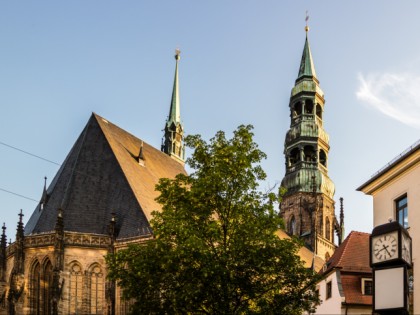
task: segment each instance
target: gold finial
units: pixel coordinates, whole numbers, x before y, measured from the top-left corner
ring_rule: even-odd
[[[181,52],[179,48],[176,48],[175,51],[175,59],[178,60],[180,59],[180,54]]]
[[[306,15],[305,20],[306,24],[305,29],[306,34],[309,30],[308,22],[309,18],[308,11],[306,11]]]

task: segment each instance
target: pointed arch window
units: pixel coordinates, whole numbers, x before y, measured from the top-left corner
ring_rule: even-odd
[[[83,277],[82,268],[79,263],[75,262],[70,266],[69,289],[69,308],[70,314],[80,314],[82,310],[82,299]]]
[[[90,281],[89,282],[90,292],[89,296],[90,306],[90,314],[94,315],[104,314],[104,277],[101,266],[98,264],[94,264],[90,269],[89,273],[89,277]]]
[[[330,221],[328,217],[326,217],[325,224],[325,238],[330,241],[331,239],[331,234]]]
[[[325,260],[327,263],[330,258],[330,255],[328,251],[325,255]]]
[[[295,235],[296,233],[296,220],[294,216],[292,215],[289,221],[288,228],[288,233],[291,235]]]
[[[53,282],[53,268],[52,264],[50,260],[48,260],[44,263],[44,267],[43,274],[44,272],[42,287],[43,305],[44,313],[42,314],[52,314],[51,299],[52,301],[51,290]]]
[[[30,284],[30,304],[31,314],[37,315],[41,314],[41,266],[39,262],[36,262],[33,266],[31,271]]]
[[[36,315],[47,314],[51,314],[52,310],[51,303],[51,291],[53,280],[53,267],[51,262],[48,258],[42,265],[38,262],[35,263],[32,268],[30,278],[30,287],[29,292],[30,294],[29,298],[30,302],[30,314]]]
[[[324,232],[324,226],[323,219],[323,215],[321,214],[319,218],[319,234],[321,235],[325,235],[323,234]]]

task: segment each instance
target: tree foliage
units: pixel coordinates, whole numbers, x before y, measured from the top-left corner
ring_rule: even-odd
[[[156,189],[161,193],[157,199],[162,205],[162,212],[155,212],[151,223],[155,238],[143,244],[130,245],[127,249],[107,257],[111,277],[123,288],[126,299],[134,299],[133,314],[301,314],[302,310],[312,308],[319,298],[312,293],[315,279],[312,271],[305,268],[296,253],[300,245],[296,240],[279,239],[275,232],[282,226],[282,221],[274,207],[279,195],[258,190],[258,183],[267,177],[259,164],[265,155],[253,140],[252,126],[239,126],[230,140],[220,131],[207,143],[198,135],[186,137],[185,143],[195,151],[186,163],[194,170],[189,176],[181,174],[174,179],[161,179]]]

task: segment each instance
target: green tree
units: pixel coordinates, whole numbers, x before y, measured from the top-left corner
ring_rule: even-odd
[[[116,280],[123,289],[125,297],[136,301],[133,307],[133,314],[301,314],[303,310],[310,309],[319,301],[314,292],[315,277],[313,272],[305,268],[296,253],[300,245],[296,240],[279,239],[275,232],[282,226],[282,221],[274,207],[279,198],[275,193],[258,191],[258,183],[267,177],[259,164],[265,155],[253,140],[252,126],[239,126],[230,140],[220,131],[207,144],[199,135],[185,137],[185,144],[195,150],[187,162],[194,171],[188,176],[181,174],[174,179],[161,179],[156,189],[161,193],[157,199],[162,205],[162,212],[154,212],[152,224],[154,239],[142,244],[132,245],[107,258],[111,279]]]

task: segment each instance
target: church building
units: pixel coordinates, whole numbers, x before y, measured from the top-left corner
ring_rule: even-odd
[[[15,243],[8,244],[4,225],[0,243],[0,314],[36,315],[63,314],[128,314],[129,303],[124,301],[116,284],[107,280],[107,271],[104,256],[126,246],[130,243],[146,241],[153,235],[149,224],[152,212],[162,208],[155,200],[158,195],[154,188],[160,178],[173,178],[180,173],[185,173],[184,162],[183,128],[180,116],[178,77],[178,64],[181,52],[175,51],[176,66],[172,97],[168,118],[165,124],[161,150],[157,149],[98,115],[93,113],[49,187],[44,187],[41,200],[24,227],[22,212],[19,216]]]
[[[334,231],[336,231],[341,242],[344,226],[343,206],[341,206],[340,222],[336,219],[334,198],[335,188],[333,181],[328,177],[329,136],[324,129],[323,115],[325,106],[324,94],[320,87],[316,73],[308,39],[309,26],[305,26],[306,38],[297,79],[291,93],[289,105],[290,109],[290,127],[285,138],[284,148],[286,172],[281,184],[287,190],[280,205],[280,213],[286,224],[286,229],[289,235],[294,235],[304,240],[307,247],[326,261],[330,258],[336,247],[334,243]]]
[[[178,68],[181,53],[177,50],[175,56],[175,73],[171,103],[160,151],[94,112],[49,186],[45,185],[40,202],[24,227],[23,212],[19,214],[15,243],[7,243],[6,227],[3,226],[0,242],[0,314],[37,315],[80,314],[123,315],[129,312],[130,303],[122,298],[122,293],[116,284],[107,279],[107,269],[104,256],[119,250],[134,242],[145,242],[154,235],[150,225],[152,212],[161,210],[161,205],[154,201],[159,194],[154,189],[160,178],[173,178],[178,174],[187,174],[184,167],[185,151],[183,141],[184,131],[180,115]],[[328,174],[329,137],[323,127],[324,95],[319,85],[306,33],[306,39],[298,75],[290,96],[290,128],[286,135],[284,151],[286,159],[286,173],[281,185],[287,189],[280,207],[280,214],[286,222],[288,236],[282,231],[284,239],[293,235],[304,239],[306,262],[316,270],[332,255],[336,247],[334,243],[334,230],[338,235],[340,244],[343,231],[343,208],[341,203],[340,221],[335,218],[334,185]],[[313,258],[312,251],[319,257]]]

